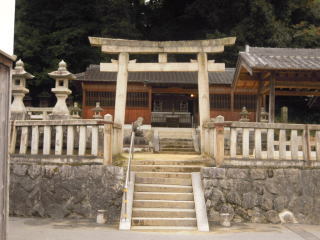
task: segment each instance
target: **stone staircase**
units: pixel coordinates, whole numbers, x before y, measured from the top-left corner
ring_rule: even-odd
[[[179,230],[188,231],[197,230],[197,221],[191,176],[191,172],[199,172],[203,162],[199,159],[194,160],[133,160],[132,169],[135,173],[135,179],[132,214],[132,230]]]
[[[160,152],[166,153],[196,153],[195,150],[193,138],[193,133],[194,129],[186,128],[185,129],[181,128],[171,128],[173,129],[159,130],[159,142]]]

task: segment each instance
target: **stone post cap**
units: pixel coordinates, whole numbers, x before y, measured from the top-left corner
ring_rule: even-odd
[[[108,121],[112,122],[113,120],[113,118],[111,114],[105,114],[104,116],[104,120],[107,121]]]
[[[224,116],[219,115],[219,117],[218,115],[215,119],[215,123],[223,123],[224,121]]]

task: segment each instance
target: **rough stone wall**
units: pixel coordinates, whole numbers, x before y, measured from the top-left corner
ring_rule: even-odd
[[[201,169],[201,173],[205,195],[208,217],[210,221],[219,221],[219,213],[230,213],[232,217],[233,222],[276,223],[280,223],[280,217],[285,212],[289,211],[293,214],[293,218],[288,215],[289,219],[283,219],[290,222],[296,220],[300,223],[320,224],[320,169],[268,169],[258,168],[254,169],[244,168],[208,168]]]
[[[27,217],[32,216],[56,218],[95,218],[98,209],[102,209],[107,210],[106,215],[109,222],[114,222],[119,219],[122,200],[122,191],[124,176],[123,169],[118,167],[97,165],[89,166],[51,166],[11,164],[10,189],[10,214],[14,216],[23,216]]]

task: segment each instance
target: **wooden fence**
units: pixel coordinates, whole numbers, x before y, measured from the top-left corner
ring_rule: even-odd
[[[215,160],[215,165],[222,165],[226,163],[233,163],[237,165],[254,164],[258,163],[264,165],[268,165],[267,162],[275,164],[278,163],[282,165],[320,165],[320,125],[300,124],[268,123],[246,122],[224,122],[220,115],[215,122],[207,122],[204,126],[205,136],[206,142],[204,152]]]
[[[122,127],[110,121],[98,120],[88,120],[80,119],[78,120],[17,120],[11,122],[12,129],[11,133],[10,152],[13,159],[37,159],[41,158],[42,161],[47,160],[54,162],[79,162],[80,159],[94,159],[96,163],[112,164],[112,155],[120,153],[119,145],[119,135]]]

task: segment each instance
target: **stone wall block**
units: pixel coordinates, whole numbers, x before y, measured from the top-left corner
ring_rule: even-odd
[[[266,171],[263,169],[251,169],[250,172],[251,179],[256,180],[264,180],[266,177]]]
[[[238,192],[234,191],[229,192],[226,196],[226,199],[228,203],[234,204],[240,206],[242,201],[241,202],[241,198]]]
[[[226,213],[230,214],[230,219],[232,220],[235,214],[235,212],[233,206],[230,204],[224,204],[221,206],[220,213]]]
[[[265,215],[268,221],[269,222],[275,224],[277,224],[281,222],[281,220],[280,220],[278,212],[273,210],[271,210],[267,212],[266,213]]]
[[[221,179],[225,178],[226,170],[223,168],[210,167],[206,167],[201,169],[201,175],[205,178]]]
[[[244,208],[238,207],[236,208],[235,209],[235,213],[242,218],[247,221],[250,221],[251,218],[248,214],[248,210],[247,212]]]
[[[262,196],[260,205],[263,210],[272,210],[273,208],[273,200],[267,197],[263,197]]]
[[[208,188],[217,187],[219,186],[219,183],[217,179],[210,179],[207,178],[203,179],[203,182],[204,188]]]
[[[226,202],[226,199],[224,195],[220,190],[214,189],[213,188],[212,194],[210,199],[212,203],[211,207],[212,206],[216,207],[214,208],[216,209],[220,209],[221,205]]]
[[[233,188],[231,188],[235,191],[239,192],[240,195],[241,193],[241,195],[248,192],[252,191],[252,182],[246,180],[234,179],[233,182]]]
[[[27,172],[28,168],[28,165],[17,165],[16,167],[12,168],[12,172],[14,175],[21,176],[25,176]]]
[[[253,191],[260,195],[263,195],[264,193],[264,189],[265,189],[264,185],[264,181],[254,181],[252,184]]]
[[[248,210],[248,215],[251,217],[250,222],[255,223],[266,223],[267,221],[265,216],[264,215],[262,210],[258,208],[255,207],[254,209],[250,210]]]
[[[245,179],[249,177],[249,169],[232,169],[232,168],[227,170],[227,175],[226,173],[227,178],[241,179]]]
[[[42,167],[38,165],[32,165],[28,168],[27,173],[28,171],[28,175],[31,179],[35,179],[37,178],[41,175],[42,171]]]
[[[288,203],[288,198],[285,196],[280,196],[274,199],[274,209],[279,212],[280,212],[285,209]]]
[[[243,194],[242,207],[246,209],[250,209],[254,208],[257,204],[258,202],[258,198],[256,193],[251,192]]]

